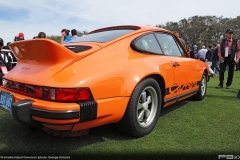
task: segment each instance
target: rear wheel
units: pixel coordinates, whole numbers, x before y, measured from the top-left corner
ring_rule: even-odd
[[[118,127],[122,132],[126,133],[135,137],[141,137],[146,135],[150,133],[154,128],[157,122],[160,112],[162,100],[159,84],[155,80],[151,78],[147,78],[142,81],[137,85],[132,94],[128,104],[127,108],[123,117],[119,123],[118,121]]]

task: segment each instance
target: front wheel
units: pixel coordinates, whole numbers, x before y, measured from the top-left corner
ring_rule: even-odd
[[[199,101],[204,99],[204,98],[206,94],[207,84],[207,79],[205,71],[202,76],[202,78],[199,85],[199,89],[196,95],[193,96],[194,99]]]
[[[157,122],[160,112],[162,101],[161,93],[160,88],[156,80],[151,78],[146,78],[137,85],[132,94],[128,104],[127,108],[123,117],[118,123],[118,127],[122,132],[126,133],[135,137],[141,137],[146,135],[150,133],[154,128]]]

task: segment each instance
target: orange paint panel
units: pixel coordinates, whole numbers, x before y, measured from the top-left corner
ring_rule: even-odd
[[[35,39],[33,40],[27,40],[19,42],[11,43],[10,47],[18,59],[17,65],[11,70],[11,74],[4,75],[4,77],[10,80],[21,81],[22,83],[39,85],[43,85],[45,81],[64,68],[95,52],[101,48],[100,46],[91,44],[92,49],[81,54],[76,54],[71,51],[62,45],[57,43],[54,41],[46,39]],[[60,78],[64,83],[64,79],[69,76],[73,75],[72,71],[64,76],[61,76]]]
[[[102,99],[96,101],[98,105],[98,110],[97,117],[105,117],[109,115],[115,115],[117,117],[116,120],[119,120],[119,116],[120,118],[124,115],[123,114],[125,111],[130,97],[118,97],[114,98]]]
[[[73,130],[77,130],[86,129],[90,128],[99,126],[104,125],[110,123],[114,123],[119,121],[122,117],[125,112],[129,99],[129,97],[120,97],[118,98],[111,98],[104,100],[99,100],[97,101],[98,105],[98,110],[97,119],[95,120],[75,124]]]
[[[45,110],[61,111],[76,110],[80,110],[80,106],[76,103],[67,103],[53,102],[41,100],[36,100],[38,101],[33,102],[33,107],[36,108],[37,108]]]

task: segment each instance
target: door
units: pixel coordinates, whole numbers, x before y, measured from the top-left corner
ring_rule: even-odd
[[[198,78],[199,72],[196,68],[197,67],[196,60],[190,59],[183,51],[178,43],[172,35],[165,33],[155,33],[155,34],[160,45],[163,50],[164,54],[168,56],[169,57],[171,61],[174,74],[174,83],[171,88],[170,91],[176,93],[179,97],[183,96],[183,97],[197,90],[198,90],[198,83],[196,83],[200,80],[200,76]]]

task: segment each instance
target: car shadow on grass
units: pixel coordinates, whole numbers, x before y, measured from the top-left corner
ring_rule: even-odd
[[[171,105],[172,106],[165,107],[167,108],[162,108],[161,112],[160,117],[165,115],[178,109],[184,106],[188,103],[195,100],[192,100],[192,98],[188,98],[188,99],[181,101]]]
[[[75,137],[57,137],[49,134],[40,129],[31,130],[25,125],[18,122],[13,119],[11,115],[7,114],[3,114],[0,118],[0,156],[21,156],[32,155],[36,156],[64,155],[69,155],[72,151],[81,149],[81,148],[89,146],[93,144],[104,142],[108,139],[121,140],[132,140],[133,138],[119,132],[116,127],[112,124],[94,128],[89,131],[88,135],[81,136]]]
[[[68,155],[75,150],[79,150],[82,148],[89,146],[93,144],[105,142],[108,139],[123,141],[128,141],[134,140],[134,138],[125,134],[120,132],[117,128],[115,124],[111,124],[98,127],[90,129],[89,133],[86,135],[74,137],[57,137],[49,134],[40,129],[31,130],[25,125],[14,120],[10,114],[3,113],[0,117],[0,155],[11,156],[17,155],[18,156],[22,156],[31,155],[36,156],[36,155],[40,156],[53,155]],[[179,102],[168,107],[161,109],[161,117],[187,104],[192,99],[187,99],[187,100]]]

